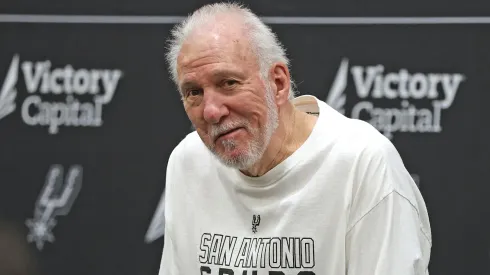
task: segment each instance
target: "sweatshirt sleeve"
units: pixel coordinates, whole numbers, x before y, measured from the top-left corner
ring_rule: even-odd
[[[161,262],[160,264],[159,275],[168,275],[179,274],[177,269],[176,262],[174,257],[175,253],[175,249],[172,238],[172,234],[168,229],[168,227],[165,228],[164,243],[164,247]]]
[[[431,245],[429,240],[420,228],[419,216],[417,212],[408,200],[395,191],[388,195],[356,224],[348,233],[346,242],[347,248],[347,275],[428,275],[428,267]]]
[[[174,225],[173,218],[175,214],[175,185],[178,184],[177,180],[178,166],[180,165],[179,161],[181,160],[181,152],[182,142],[174,149],[169,158],[167,166],[165,189],[165,203],[164,218],[165,222],[164,239],[164,246],[158,275],[174,275],[179,274],[178,269],[178,247],[175,243],[176,237],[173,229]]]
[[[397,151],[389,141],[383,140],[379,145],[367,150],[365,155],[361,161],[358,178],[359,184],[354,200],[349,227],[346,236],[346,274],[351,275],[428,275],[428,269],[431,247],[431,238],[429,220],[426,207],[421,195],[411,176],[405,168]]]

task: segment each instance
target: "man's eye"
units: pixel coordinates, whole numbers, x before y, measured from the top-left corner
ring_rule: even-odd
[[[227,80],[224,82],[224,86],[232,86],[237,84],[238,82],[238,81],[230,79],[231,80]]]
[[[202,92],[201,89],[194,89],[192,90],[188,90],[187,92],[187,96],[191,96],[192,97],[201,95]]]

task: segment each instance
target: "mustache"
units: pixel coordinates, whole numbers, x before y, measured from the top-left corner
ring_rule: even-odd
[[[210,126],[208,132],[209,137],[213,140],[216,140],[219,136],[238,128],[250,128],[248,122],[243,120],[236,120],[238,121],[233,121],[221,124],[217,124],[213,125]]]

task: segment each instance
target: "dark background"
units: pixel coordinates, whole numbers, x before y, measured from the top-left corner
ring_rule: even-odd
[[[28,95],[21,70],[17,84],[16,110],[0,120],[0,221],[0,228],[11,228],[4,233],[17,241],[18,249],[0,238],[0,258],[6,259],[0,265],[15,266],[32,266],[39,275],[146,275],[157,274],[163,245],[162,227],[157,226],[150,239],[145,239],[152,223],[159,224],[163,217],[154,214],[164,191],[166,163],[171,150],[191,129],[164,63],[165,41],[173,24],[82,24],[12,23],[0,22],[0,82],[4,79],[13,56],[18,54],[21,62],[50,60],[54,68],[71,64],[74,68],[103,69],[120,69],[123,73],[112,101],[103,107],[103,125],[99,127],[60,127],[59,134],[51,135],[45,126],[29,126],[22,121],[20,110],[23,102]],[[420,178],[420,187],[430,214],[433,239],[430,273],[437,275],[490,274],[490,108],[490,24],[440,24],[314,25],[270,25],[284,44],[292,61],[292,73],[301,94],[312,94],[325,101],[343,57],[348,59],[350,67],[383,64],[386,72],[397,72],[403,68],[412,73],[460,73],[465,75],[451,107],[442,111],[442,133],[394,133],[393,142],[402,156],[409,171]],[[461,17],[490,16],[490,5],[485,1],[280,1],[246,1],[248,5],[261,16],[378,17]],[[102,0],[66,1],[3,0],[0,4],[0,14],[87,15],[133,15],[184,16],[207,1]],[[42,250],[26,240],[29,230],[25,221],[32,218],[49,170],[53,164],[63,165],[66,175],[70,166],[77,164],[83,167],[83,185],[68,214],[55,217],[58,223],[53,227],[54,242],[45,242]],[[345,92],[347,116],[359,100],[350,74]],[[379,100],[368,98],[378,107],[391,108],[400,106],[400,100]],[[411,100],[419,108],[430,108],[431,99]],[[44,101],[64,101],[65,95],[41,95]]]

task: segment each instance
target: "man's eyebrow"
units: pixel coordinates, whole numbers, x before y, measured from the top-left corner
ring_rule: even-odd
[[[222,70],[217,70],[212,72],[212,77],[219,78],[232,77],[243,78],[244,76],[244,74],[238,71],[221,69]]]
[[[238,71],[223,69],[219,69],[214,71],[210,74],[212,78],[224,78],[229,77],[244,78],[245,76],[244,74]],[[199,85],[193,80],[184,80],[179,86],[180,90],[183,91],[186,89],[199,87]]]
[[[189,88],[194,88],[198,86],[197,83],[191,80],[187,81],[183,81],[179,86],[180,90],[182,91]]]

